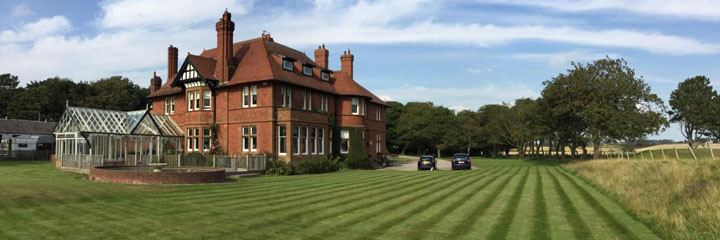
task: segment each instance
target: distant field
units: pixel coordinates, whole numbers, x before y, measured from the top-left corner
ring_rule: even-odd
[[[607,146],[602,146],[600,147],[600,151],[606,152],[607,151],[618,151],[619,147],[612,145],[605,145]],[[516,155],[518,154],[517,149],[511,149],[510,151],[510,155]],[[550,148],[547,146],[543,146],[542,148],[541,146],[541,151],[548,152]],[[585,149],[589,152],[587,153],[592,153],[595,149],[591,146],[590,146]],[[570,154],[571,150],[571,148],[569,147],[565,147],[566,154]],[[582,148],[577,148],[576,151],[580,153],[582,153]]]
[[[141,239],[196,239],[201,238],[236,239],[655,239],[659,238],[645,225],[634,219],[613,200],[561,167],[517,159],[499,160],[475,158],[474,165],[480,170],[468,171],[397,172],[393,171],[354,171],[317,175],[289,176],[266,176],[247,178],[224,184],[181,186],[139,186],[89,182],[78,175],[56,172],[50,163],[0,162],[0,239],[122,239],[126,238]]]
[[[660,231],[665,236],[670,239],[720,239],[720,161],[670,160],[666,161],[658,160],[652,161],[647,160],[604,160],[582,161],[566,165],[571,169],[617,196],[618,200],[628,209]]]

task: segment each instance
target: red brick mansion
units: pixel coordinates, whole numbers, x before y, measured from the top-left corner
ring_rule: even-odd
[[[163,83],[160,77],[152,76],[149,97],[153,103],[151,113],[169,115],[185,132],[184,151],[206,153],[216,148],[229,155],[252,154],[270,154],[281,159],[291,160],[299,158],[349,153],[351,129],[362,129],[362,140],[366,150],[372,158],[385,151],[385,111],[387,104],[356,82],[353,77],[353,56],[349,50],[340,57],[341,70],[328,69],[329,52],[323,45],[314,50],[314,61],[299,51],[275,42],[268,33],[258,38],[233,43],[234,24],[230,13],[226,12],[216,24],[217,36],[217,48],[207,49],[198,55],[188,54],[178,69],[178,49],[171,45],[168,49],[168,66],[167,81]]]

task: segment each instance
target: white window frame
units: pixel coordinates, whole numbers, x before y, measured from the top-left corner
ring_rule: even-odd
[[[313,71],[311,66],[307,65],[303,65],[303,69],[302,70],[304,71],[302,71],[304,75],[309,76],[313,76]],[[309,73],[308,71],[309,69]]]
[[[245,152],[249,152],[250,148],[250,146],[249,131],[250,131],[248,126],[245,126],[241,128],[242,142],[242,151]]]
[[[242,107],[245,108],[249,107],[249,100],[250,102],[249,93],[249,89],[248,87],[244,87],[242,91]]]
[[[203,102],[202,104],[203,110],[210,110],[211,108],[212,100],[211,99],[212,94],[210,90],[206,90],[204,91],[203,92],[203,99],[202,97]]]
[[[258,91],[257,86],[251,86],[250,95],[250,106],[252,107],[256,107],[258,102],[258,98],[257,91]]]
[[[169,99],[171,98],[167,97],[164,100],[164,113],[165,115],[169,115],[170,113],[170,106]]]
[[[194,92],[195,96],[195,110],[200,110],[200,91],[196,91]]]
[[[307,155],[309,154],[308,141],[309,136],[308,135],[309,132],[308,127],[304,126],[301,128],[300,134],[301,142],[304,143],[301,150],[302,151],[302,155]]]
[[[287,154],[287,126],[285,125],[278,125],[278,154],[282,156],[288,155]],[[283,131],[281,131],[281,129],[285,129],[284,134],[283,136]],[[284,148],[285,151],[283,151],[283,146]]]
[[[303,91],[302,93],[303,107],[302,109],[305,110],[307,109],[307,91]]]
[[[310,149],[311,155],[316,155],[317,153],[317,128],[309,128],[310,134],[310,141],[311,145]]]
[[[281,107],[285,107],[288,105],[286,104],[287,98],[286,87],[282,86],[280,89],[281,93]]]
[[[257,139],[257,126],[252,126],[250,127],[251,141],[251,150],[252,152],[256,152],[258,149],[258,144],[259,146]]]
[[[310,91],[308,91],[308,110],[312,110],[312,92]]]
[[[175,112],[175,97],[171,97],[170,100],[170,114],[174,114]]]
[[[283,57],[282,64],[283,69],[290,71],[293,71],[294,69],[294,62],[295,61],[284,58]]]
[[[381,112],[382,112],[380,107],[378,106],[376,106],[376,119],[377,121],[381,121],[382,117],[381,119]]]
[[[193,147],[192,141],[193,143],[192,136],[193,130],[191,128],[187,128],[187,148],[188,152],[192,152],[193,151]]]
[[[318,138],[319,146],[318,154],[324,155],[325,143],[325,141],[324,128],[318,128],[317,133]]]
[[[381,153],[382,147],[381,149],[382,135],[381,133],[378,133],[376,137],[376,153]]]
[[[340,152],[341,154],[345,154],[349,153],[350,143],[350,139],[349,130],[341,130],[340,139],[340,144],[341,144],[340,148]],[[347,140],[347,148],[344,152],[342,148],[343,144],[343,140]],[[343,137],[343,135],[347,135],[347,137]]]
[[[210,129],[206,128],[202,128],[202,133],[203,141],[202,145],[203,152],[208,152],[211,150],[212,146],[212,142]],[[208,142],[207,147],[207,149],[205,145],[206,140]],[[207,133],[206,135],[206,131],[207,129]]]
[[[328,151],[331,155],[333,151],[332,147],[333,145],[333,131],[330,127],[329,130],[329,136],[328,134],[329,142],[329,147]]]
[[[194,109],[194,93],[192,92],[188,92],[187,97],[188,107],[188,111],[193,111]]]
[[[293,151],[293,155],[300,155],[300,127],[298,126],[292,126],[291,132],[292,136],[292,143],[291,150]]]
[[[351,102],[351,111],[352,115],[360,115],[360,107],[359,102],[360,102],[358,97],[352,97]]]
[[[322,71],[321,74],[321,80],[328,81],[330,80],[330,73],[326,72],[327,71]]]

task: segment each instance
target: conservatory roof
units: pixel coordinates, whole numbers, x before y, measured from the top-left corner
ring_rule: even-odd
[[[127,135],[175,136],[183,136],[183,133],[179,126],[168,116],[149,114],[148,110],[129,111],[129,112],[68,106],[54,130],[54,134],[71,132],[90,133]]]

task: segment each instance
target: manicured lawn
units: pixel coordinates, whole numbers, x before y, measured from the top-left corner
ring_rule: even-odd
[[[55,238],[105,239],[110,238],[170,238],[323,239],[622,239],[653,239],[658,238],[648,227],[632,218],[615,202],[559,166],[538,164],[521,160],[493,160],[476,158],[473,164],[481,170],[467,171],[425,171],[421,172],[357,171],[317,175],[247,178],[224,184],[183,186],[139,186],[89,182],[78,175],[56,172],[50,163],[0,162],[0,239]]]

